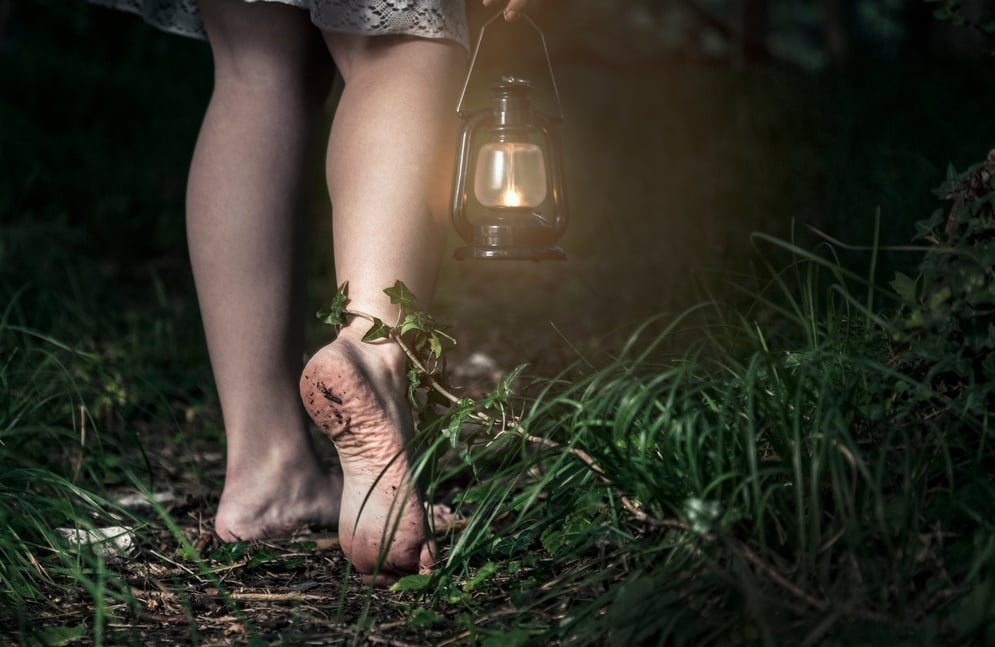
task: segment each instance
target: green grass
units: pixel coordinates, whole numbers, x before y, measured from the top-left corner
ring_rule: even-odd
[[[790,252],[794,262],[770,278],[768,293],[757,295],[757,311],[731,320],[716,309],[706,329],[712,336],[680,357],[665,349],[682,328],[678,319],[662,334],[635,334],[613,362],[595,367],[579,365],[548,384],[542,395],[522,401],[522,426],[532,434],[556,441],[561,447],[515,454],[466,496],[474,511],[438,581],[425,595],[434,601],[458,599],[482,635],[509,636],[520,630],[537,644],[552,641],[623,644],[984,644],[995,630],[995,609],[990,578],[995,540],[989,386],[963,384],[946,392],[928,371],[946,357],[919,355],[928,339],[908,337],[895,293],[840,268],[831,249],[811,252],[763,235],[758,241]],[[773,332],[752,317],[774,309]],[[592,458],[603,477],[570,451],[576,447]],[[495,450],[486,447],[477,462],[487,464]],[[500,613],[508,599],[515,613]],[[872,295],[885,307],[869,308]]]
[[[406,591],[370,599],[369,616],[401,607],[411,624],[494,646],[562,642],[627,644],[983,644],[993,639],[995,542],[990,397],[948,328],[905,326],[916,305],[888,286],[896,268],[917,274],[922,253],[854,252],[823,244],[803,226],[810,223],[849,243],[880,247],[907,243],[936,203],[931,193],[949,160],[960,168],[984,155],[992,90],[984,69],[885,65],[816,74],[673,67],[651,79],[617,74],[592,85],[594,70],[566,60],[561,73],[574,221],[566,238],[568,265],[443,266],[438,308],[472,344],[482,340],[510,365],[534,362],[510,403],[528,432],[559,444],[545,448],[508,433],[495,443],[480,435],[461,459],[438,428],[426,427],[422,438],[444,461],[422,466],[439,484],[473,466],[477,477],[461,499],[472,514],[434,577],[406,581]],[[136,583],[148,582],[155,567],[183,566],[157,582],[178,598],[177,612],[194,620],[180,635],[199,642],[195,587],[216,586],[228,611],[252,625],[223,589],[224,570],[292,559],[241,545],[201,555],[165,511],[128,512],[111,500],[122,489],[154,490],[180,473],[194,496],[217,497],[218,475],[182,461],[206,448],[221,451],[220,423],[183,247],[182,198],[185,168],[210,82],[206,48],[144,30],[124,16],[42,2],[22,7],[0,55],[9,94],[0,95],[0,600],[0,618],[8,637],[25,644],[138,644]],[[137,571],[67,545],[55,528],[132,526],[150,571]],[[312,281],[332,286],[327,257],[317,256]],[[945,313],[964,317],[968,295],[963,294]],[[345,632],[362,638],[366,616]],[[344,588],[332,624],[344,616]]]

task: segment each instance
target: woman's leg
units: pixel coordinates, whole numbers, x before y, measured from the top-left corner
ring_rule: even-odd
[[[457,126],[455,115],[458,83],[465,68],[464,50],[453,42],[399,37],[368,37],[326,33],[326,41],[345,82],[332,129],[327,158],[328,185],[333,207],[334,255],[338,282],[348,282],[350,307],[392,322],[397,312],[382,291],[399,279],[412,289],[423,308],[431,299],[448,201]],[[314,355],[301,378],[301,393],[308,411],[336,444],[345,478],[339,528],[342,548],[361,574],[379,572],[379,583],[428,567],[433,559],[421,497],[409,480],[409,460],[404,449],[412,433],[412,419],[406,400],[405,357],[393,343],[365,344],[359,341],[369,324],[361,321],[345,326],[335,341]],[[384,550],[385,533],[393,540]]]
[[[226,476],[215,522],[216,533],[225,540],[260,538],[310,525],[334,527],[338,519],[342,477],[325,472],[312,446],[296,387],[303,355],[304,229],[321,108],[331,83],[333,64],[306,12],[282,5],[231,0],[201,0],[200,5],[214,57],[215,85],[192,160],[187,197],[187,221],[190,252],[214,375],[222,406],[227,442]]]

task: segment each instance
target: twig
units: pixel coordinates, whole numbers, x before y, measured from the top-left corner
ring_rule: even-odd
[[[741,542],[734,540],[729,540],[729,547],[736,553],[758,568],[774,582],[812,607],[820,611],[824,611],[829,607],[826,601],[817,599],[804,591],[771,566],[759,558],[751,549]]]
[[[927,239],[937,244],[933,246],[899,245],[873,247],[848,244],[837,239],[809,224],[808,229],[831,244],[849,251],[890,251],[947,253],[965,256],[982,266],[985,266],[981,258],[965,249],[951,246],[944,246],[933,236],[927,236]]]
[[[566,451],[579,459],[604,482],[615,487],[606,474],[588,453],[576,447],[566,447],[548,438],[532,435],[515,421],[509,423],[502,408],[502,419],[495,440],[506,432],[511,431],[530,443],[561,451]],[[426,379],[429,386],[453,404],[459,404],[461,399],[441,384],[397,332],[397,326],[388,329],[388,339],[398,345],[412,364]],[[659,527],[669,527],[684,530],[689,530],[687,525],[679,521],[671,519],[658,519],[641,510],[625,495],[616,487],[617,492],[624,507],[640,522]],[[499,423],[494,417],[482,412],[474,412],[469,416],[477,422],[487,425]],[[344,309],[343,314],[359,317],[373,323],[379,319],[368,313],[349,309]]]
[[[380,644],[387,645],[390,647],[418,647],[419,644],[403,642],[393,639],[380,636],[367,634],[362,637],[367,642],[375,644]]]
[[[87,414],[87,409],[85,404],[80,404],[78,409],[80,418],[79,450],[76,456],[73,472],[72,483],[78,482],[79,476],[85,459],[85,455],[87,440],[87,430],[86,426]]]
[[[152,549],[148,549],[148,552],[163,561],[168,563],[192,576],[201,582],[205,581],[199,577],[198,573],[186,566],[178,562],[167,557],[159,552]]]
[[[460,398],[444,387],[436,380],[432,376],[432,374],[413,350],[404,342],[402,338],[397,332],[397,325],[388,329],[388,336],[389,340],[397,344],[412,364],[420,373],[428,378],[430,386],[438,393],[454,404],[458,403]],[[373,323],[379,319],[370,314],[360,311],[350,310],[343,310],[343,314],[359,317]]]
[[[856,245],[845,243],[839,240],[811,225],[807,225],[807,228],[816,235],[825,240],[833,245],[849,251],[873,251],[877,250],[886,251],[902,251],[917,252],[938,251],[936,247],[926,246],[907,245],[885,246],[878,246],[877,248],[870,246]]]
[[[283,602],[306,601],[328,601],[328,595],[310,594],[295,592],[273,593],[253,593],[247,592],[243,593],[233,592],[229,596],[234,600],[265,602]]]
[[[32,552],[28,552],[28,558],[31,564],[40,575],[47,580],[52,581],[47,571],[39,561],[35,557]]]

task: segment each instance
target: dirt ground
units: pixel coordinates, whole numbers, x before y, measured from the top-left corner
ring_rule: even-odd
[[[714,138],[678,140],[674,132],[631,132],[632,120],[689,125],[675,118],[668,121],[657,113],[695,111],[677,100],[658,105],[647,100],[664,95],[636,74],[602,80],[593,88],[591,70],[578,66],[561,70],[559,81],[565,104],[576,108],[563,125],[572,223],[562,243],[569,260],[549,263],[456,261],[449,256],[457,241],[452,233],[432,309],[459,342],[449,353],[453,382],[463,395],[479,395],[514,367],[528,363],[526,375],[552,378],[567,370],[589,370],[611,360],[635,328],[649,316],[680,312],[702,294],[691,272],[724,266],[749,244],[744,234],[758,223],[721,221],[722,211],[715,208],[716,186],[697,188],[700,172],[728,154]],[[154,490],[174,497],[163,508],[176,525],[172,529],[150,508],[139,513],[150,519],[129,556],[108,563],[124,579],[137,606],[107,599],[104,644],[245,644],[254,638],[272,644],[446,645],[479,642],[457,604],[428,608],[406,592],[371,591],[350,571],[333,534],[305,534],[285,541],[224,549],[212,533],[212,520],[225,468],[218,412],[200,412],[188,422],[177,412],[184,437],[179,443],[160,438],[162,429],[141,430],[147,455],[133,458],[155,466]],[[42,625],[70,629],[70,638],[57,644],[92,644],[97,641],[92,594],[67,581],[65,588],[51,592],[58,614],[46,603],[25,611]],[[674,79],[667,91],[709,83],[708,70]],[[333,278],[323,276],[311,299],[318,307],[334,290]],[[314,347],[330,333],[314,323],[308,337]],[[495,600],[493,614],[515,614],[513,605]],[[187,544],[207,560],[206,569],[189,554]],[[677,142],[678,150],[655,147],[657,141]],[[322,437],[318,443],[333,461],[331,446]],[[705,118],[696,127],[704,133],[711,127]],[[85,629],[79,637],[71,633],[77,626]],[[327,242],[327,229],[316,237]]]
[[[286,540],[223,545],[213,533],[213,517],[224,473],[224,455],[218,411],[198,411],[179,439],[151,421],[139,433],[146,441],[141,454],[124,460],[153,467],[152,488],[163,497],[161,512],[141,503],[131,511],[149,524],[135,529],[131,550],[107,558],[107,567],[125,582],[134,604],[121,603],[120,596],[106,596],[104,636],[98,639],[92,593],[66,577],[50,573],[56,585],[49,601],[35,603],[23,610],[43,627],[64,628],[69,634],[45,633],[51,644],[190,644],[425,645],[474,644],[479,641],[458,604],[430,604],[417,600],[414,593],[370,589],[349,567],[334,532],[303,532]],[[538,295],[556,289],[552,282],[570,271],[568,266],[465,266],[452,261],[445,264],[441,283],[448,286],[439,311],[455,324],[450,329],[460,342],[450,352],[451,379],[463,395],[481,395],[515,365],[529,363],[531,375],[553,376],[576,360],[577,346],[590,346],[590,330],[571,318],[559,326],[554,320],[566,312],[546,311],[533,302],[533,310],[509,306],[508,289],[529,281]],[[337,461],[331,444],[314,429],[316,445],[329,466]],[[443,487],[438,497],[443,503],[461,488],[458,481]],[[112,498],[142,498],[133,488],[111,491]],[[480,287],[502,281],[492,297],[481,297]],[[495,600],[496,613],[514,615],[514,608]],[[440,535],[440,546],[444,552],[452,538]],[[16,644],[24,635],[7,636]],[[535,301],[535,293],[519,305]],[[457,526],[439,531],[460,532]]]
[[[182,447],[147,448],[149,462],[160,467],[155,479],[156,495],[162,499],[160,512],[147,505],[132,503],[132,513],[150,521],[147,526],[134,528],[130,547],[106,556],[106,566],[126,583],[133,605],[105,597],[107,624],[102,629],[104,644],[189,644],[218,645],[241,644],[348,644],[419,645],[459,642],[466,628],[444,614],[434,614],[422,624],[409,622],[413,594],[370,589],[350,570],[334,532],[304,531],[293,537],[273,542],[222,544],[213,533],[213,516],[219,491],[211,485],[220,483],[224,470],[223,454],[216,442],[195,442]],[[50,593],[51,599],[23,610],[41,626],[79,629],[79,636],[55,639],[56,633],[45,633],[51,644],[100,644],[93,622],[95,610],[91,592],[57,573],[50,573],[56,586]],[[111,492],[119,500],[142,498],[134,489]],[[328,460],[334,462],[329,443],[321,444]],[[171,521],[163,522],[161,513],[166,513]],[[17,635],[8,636],[16,645]]]

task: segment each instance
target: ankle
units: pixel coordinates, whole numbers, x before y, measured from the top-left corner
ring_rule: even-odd
[[[307,479],[323,470],[322,466],[309,442],[287,443],[271,436],[267,442],[244,442],[240,439],[228,441],[226,461],[226,482],[267,482],[273,479],[292,478],[299,476]]]
[[[359,359],[373,368],[382,369],[393,375],[405,376],[407,367],[407,357],[403,350],[394,340],[385,338],[369,341],[363,340],[370,327],[366,320],[352,322],[341,328],[335,340],[343,342],[349,347],[359,353]]]

